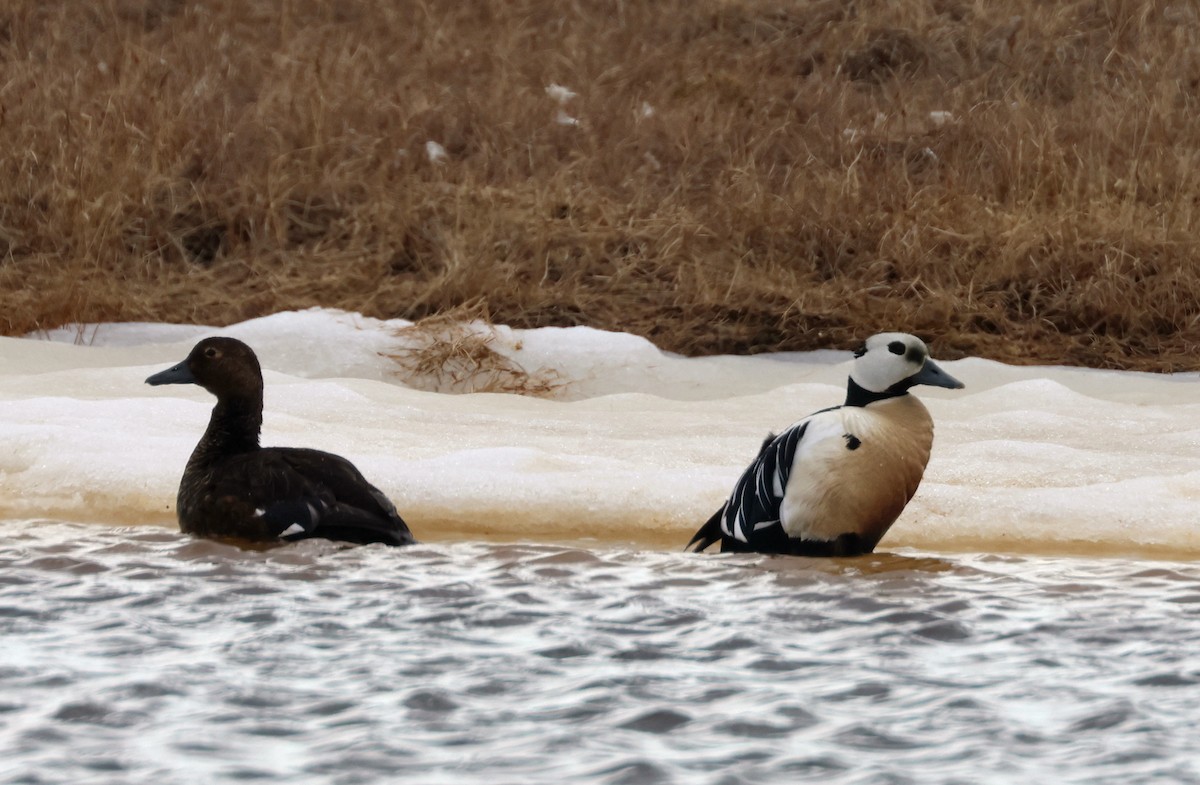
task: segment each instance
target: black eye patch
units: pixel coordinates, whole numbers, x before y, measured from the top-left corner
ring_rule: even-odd
[[[862,357],[867,351],[867,347],[865,343],[854,351],[854,357],[857,358]]]
[[[894,341],[889,343],[888,350],[892,353],[898,355],[904,355],[907,348],[901,341]]]

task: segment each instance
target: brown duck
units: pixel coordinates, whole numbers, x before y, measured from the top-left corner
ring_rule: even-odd
[[[200,341],[181,364],[146,378],[147,385],[197,384],[218,398],[206,430],[184,469],[177,497],[177,515],[182,532],[204,537],[241,539],[257,541],[288,541],[318,538],[361,544],[378,543],[401,546],[415,541],[393,504],[346,459],[320,450],[259,446],[263,404],[263,379],[259,361],[249,346],[233,338],[215,337]]]

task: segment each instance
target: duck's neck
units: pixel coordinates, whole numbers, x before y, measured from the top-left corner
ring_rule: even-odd
[[[262,419],[262,396],[260,390],[258,395],[239,397],[228,396],[220,399],[214,408],[207,428],[192,456],[190,463],[205,464],[225,456],[258,450]]]
[[[881,400],[907,395],[908,387],[903,387],[899,384],[892,387],[882,392],[875,392],[867,390],[860,385],[851,377],[848,382],[845,406],[855,406],[862,407]]]

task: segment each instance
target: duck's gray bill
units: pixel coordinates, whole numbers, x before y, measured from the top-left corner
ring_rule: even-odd
[[[966,386],[961,382],[943,370],[931,359],[926,359],[923,368],[913,378],[915,384],[919,384],[942,387],[952,389],[961,389]]]
[[[146,379],[145,383],[155,386],[169,384],[182,384],[195,383],[195,378],[188,367],[186,361],[178,364],[168,369],[155,374]]]

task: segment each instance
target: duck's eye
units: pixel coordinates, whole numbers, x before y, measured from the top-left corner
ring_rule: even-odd
[[[205,349],[204,354],[207,358],[215,358],[219,355],[219,351],[214,347],[209,347]]]
[[[906,351],[906,346],[900,341],[889,342],[888,349],[891,353],[898,355],[904,355]]]

